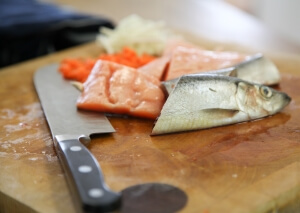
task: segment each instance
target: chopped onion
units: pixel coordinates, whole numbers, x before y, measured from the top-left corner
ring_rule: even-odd
[[[104,47],[109,54],[119,52],[126,46],[134,50],[139,54],[143,54],[144,53],[152,55],[161,55],[164,49],[166,41],[177,36],[167,29],[164,22],[160,21],[157,22],[143,19],[137,15],[131,15],[121,20],[115,29],[111,29],[104,27],[100,28],[100,33],[97,37],[97,41],[100,45]]]

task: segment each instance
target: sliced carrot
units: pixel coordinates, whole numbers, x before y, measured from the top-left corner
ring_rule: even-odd
[[[97,60],[92,58],[85,59],[79,58],[66,58],[62,60],[60,65],[59,70],[66,79],[70,79],[82,82],[86,80]],[[131,67],[136,68],[140,67],[146,64],[155,59],[155,57],[150,55],[144,54],[140,56],[133,50],[127,47],[125,47],[120,53],[110,54],[102,54],[97,58],[99,59],[113,62]]]
[[[66,79],[70,79],[82,82],[84,82],[87,78],[96,61],[95,59],[83,59],[77,58],[79,59],[73,59],[67,58],[63,60],[60,65],[59,70]]]
[[[155,57],[150,55],[144,54],[140,56],[133,50],[127,47],[124,47],[122,51],[120,53],[110,54],[103,54],[99,56],[99,59],[115,62],[120,64],[136,68],[140,67],[151,61],[155,59]]]

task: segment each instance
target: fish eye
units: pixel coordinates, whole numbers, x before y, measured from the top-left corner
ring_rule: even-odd
[[[272,91],[269,87],[263,86],[260,88],[260,93],[261,93],[263,97],[270,98],[272,95]]]

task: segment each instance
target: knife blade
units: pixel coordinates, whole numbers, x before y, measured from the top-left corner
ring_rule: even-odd
[[[76,100],[79,95],[79,91],[71,85],[68,81],[64,80],[58,71],[58,64],[53,64],[42,68],[37,71],[34,76],[34,84],[40,100],[54,142],[54,146],[66,175],[67,180],[71,191],[80,206],[81,211],[86,212],[106,212],[114,210],[120,207],[121,201],[121,194],[113,191],[105,184],[103,175],[100,167],[96,159],[83,143],[89,143],[91,134],[107,133],[111,133],[115,131],[114,129],[104,114],[77,110],[76,105]]]

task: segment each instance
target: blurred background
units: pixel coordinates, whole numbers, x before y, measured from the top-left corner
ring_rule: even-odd
[[[238,8],[254,16],[260,20],[268,27],[275,32],[281,36],[299,45],[300,45],[300,0],[223,0],[228,3],[229,3]]]
[[[176,8],[172,8],[171,1],[167,0],[151,0],[151,4],[148,9],[143,8],[145,0],[91,0],[87,1],[81,0],[0,0],[0,68],[40,56],[45,55],[94,40],[99,31],[99,27],[104,26],[113,28],[118,21],[132,12],[141,11],[144,18],[165,20],[167,17],[171,28],[181,26],[183,31],[190,32],[220,42],[235,43],[239,45],[245,44],[259,51],[262,46],[266,46],[272,51],[284,51],[282,43],[271,39],[276,35],[295,49],[300,54],[300,29],[299,25],[300,15],[300,0],[294,0],[192,0],[188,1],[178,0],[184,7],[180,9],[190,11],[189,15]],[[202,10],[198,1],[202,1],[201,6],[207,6],[213,2],[217,3],[213,10]],[[126,1],[128,7],[120,7],[120,1]],[[242,15],[243,19],[237,20],[233,14]],[[180,19],[181,13],[185,15],[184,20]],[[266,28],[272,33],[264,33]],[[160,8],[169,8],[168,12]],[[210,21],[219,24],[213,26]],[[203,17],[210,17],[204,21]]]

